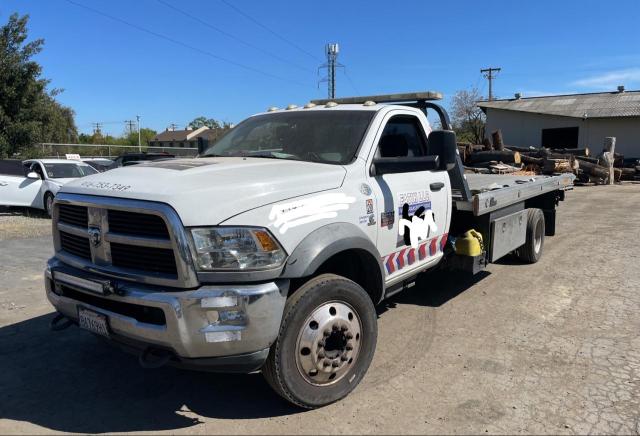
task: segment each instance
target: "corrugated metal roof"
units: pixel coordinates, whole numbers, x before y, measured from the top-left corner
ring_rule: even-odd
[[[617,92],[582,94],[536,97],[504,100],[484,101],[478,102],[478,106],[482,108],[491,108],[571,117],[582,118],[586,116],[590,118],[635,117],[640,117],[640,91],[626,91],[624,92]]]

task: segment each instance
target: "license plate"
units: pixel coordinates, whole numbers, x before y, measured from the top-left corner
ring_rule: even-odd
[[[78,310],[79,326],[82,328],[103,336],[108,337],[110,336],[108,326],[108,321],[106,316],[82,307],[79,307]]]

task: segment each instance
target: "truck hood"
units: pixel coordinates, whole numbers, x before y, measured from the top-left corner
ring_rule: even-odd
[[[114,197],[160,202],[168,204],[176,210],[185,226],[216,225],[233,216],[251,209],[303,195],[338,188],[343,182],[346,172],[343,166],[289,160],[242,157],[215,157],[213,158],[179,159],[151,162],[117,169],[85,177],[66,184],[61,188],[61,192]]]

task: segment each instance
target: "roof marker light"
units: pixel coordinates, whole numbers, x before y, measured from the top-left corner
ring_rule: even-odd
[[[333,101],[330,101],[325,104],[326,109],[327,108],[329,108],[334,107],[338,105],[339,104]]]
[[[298,106],[294,104],[289,104],[286,108],[286,110],[290,110],[298,108]]]
[[[368,100],[363,103],[363,106],[372,106],[376,105],[376,102],[371,100]]]
[[[273,112],[278,110],[280,108],[273,106],[271,107],[269,107],[267,111],[269,112]]]
[[[317,105],[314,103],[308,103],[303,107],[306,109],[315,107]]]

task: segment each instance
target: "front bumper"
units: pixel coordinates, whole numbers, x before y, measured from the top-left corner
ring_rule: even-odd
[[[180,291],[171,288],[133,283],[111,279],[107,280],[109,288],[116,291],[104,295],[88,290],[85,281],[105,283],[105,277],[85,272],[68,266],[53,257],[48,263],[45,272],[45,282],[47,298],[60,313],[77,323],[79,305],[107,316],[112,340],[128,349],[143,350],[150,347],[171,353],[175,363],[191,367],[218,367],[225,371],[258,369],[266,357],[270,346],[275,340],[279,330],[288,288],[288,281],[278,280],[260,284],[203,286],[196,289]]]

